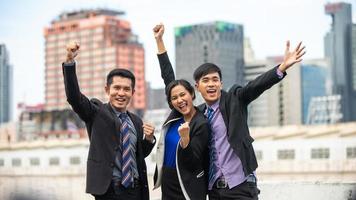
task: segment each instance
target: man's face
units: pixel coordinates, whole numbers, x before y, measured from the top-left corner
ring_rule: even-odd
[[[196,88],[201,94],[207,104],[210,105],[214,104],[220,97],[221,96],[222,82],[220,79],[218,72],[213,72],[215,73],[210,73],[206,75],[201,77],[197,83],[196,81]]]
[[[128,104],[130,103],[130,100],[133,94],[134,94],[134,90],[131,85],[131,79],[119,76],[114,76],[113,79],[112,84],[111,82],[110,86],[106,86],[105,89],[106,92],[109,97],[109,101],[112,106],[118,111],[121,112],[125,112]]]

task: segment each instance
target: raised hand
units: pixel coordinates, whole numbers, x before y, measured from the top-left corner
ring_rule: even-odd
[[[71,42],[69,42],[66,46],[67,53],[66,60],[67,63],[74,62],[74,59],[78,54],[80,46],[77,42],[73,41]]]
[[[161,23],[157,25],[153,28],[154,36],[156,39],[162,39],[164,32],[164,25]]]
[[[180,143],[182,148],[186,148],[189,143],[190,139],[189,134],[190,131],[189,122],[184,122],[186,123],[181,124],[178,129],[179,134],[181,138]]]
[[[155,127],[153,125],[146,123],[143,124],[143,129],[144,135],[146,140],[148,140],[152,142],[154,139],[154,133]]]
[[[295,51],[290,51],[290,43],[289,39],[286,43],[286,47],[283,61],[279,67],[279,70],[283,72],[284,72],[289,68],[294,65],[294,64],[302,61],[302,56],[307,52],[303,51],[305,50],[305,46],[301,47],[302,43],[301,41],[294,50]]]

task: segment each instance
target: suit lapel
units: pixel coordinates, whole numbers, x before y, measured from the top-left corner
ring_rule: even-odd
[[[220,111],[222,115],[227,131],[228,134],[228,126],[227,113],[225,105],[226,105],[226,92],[222,90],[221,92],[220,103],[219,102]]]
[[[106,107],[108,112],[109,112],[115,124],[115,130],[114,134],[117,142],[119,144],[121,144],[121,142],[118,132],[120,131],[121,123],[115,113],[113,109],[110,105],[110,104],[106,103],[108,104],[105,104]]]

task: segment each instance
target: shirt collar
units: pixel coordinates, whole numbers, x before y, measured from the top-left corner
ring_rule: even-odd
[[[207,104],[206,105],[207,107],[211,107],[214,111],[214,113],[219,106],[220,101],[220,97],[214,104],[210,106]]]
[[[119,117],[122,113],[126,113],[127,115],[127,111],[125,112],[120,112],[118,111],[109,103],[110,106],[114,112],[117,117]]]

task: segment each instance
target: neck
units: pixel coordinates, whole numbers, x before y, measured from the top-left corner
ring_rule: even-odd
[[[192,112],[187,113],[189,114],[183,115],[183,117],[185,122],[190,122],[196,112],[196,110],[194,106],[191,111]]]

